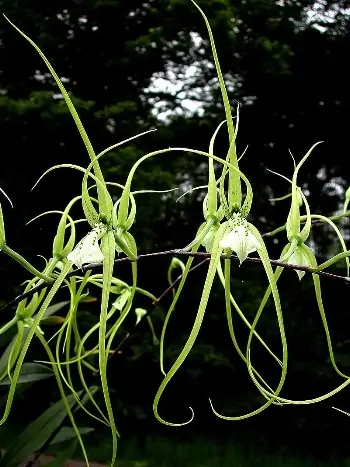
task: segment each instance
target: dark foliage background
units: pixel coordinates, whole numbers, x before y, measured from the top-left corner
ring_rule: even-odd
[[[207,149],[211,135],[224,116],[205,26],[199,14],[189,0],[49,0],[0,0],[0,11],[39,44],[67,86],[96,151],[153,127],[158,130],[104,156],[103,165],[108,180],[123,183],[133,163],[144,153],[171,145]],[[300,172],[300,182],[305,189],[313,212],[331,215],[339,209],[350,180],[348,146],[350,97],[348,57],[350,53],[349,6],[348,1],[198,0],[212,26],[223,71],[227,79],[233,108],[241,102],[240,153],[250,144],[241,166],[256,190],[251,219],[264,233],[284,223],[289,203],[270,203],[267,199],[287,193],[287,182],[267,172],[266,167],[291,177],[293,167],[288,148],[298,161],[315,141],[323,140]],[[160,409],[163,416],[176,421],[186,420],[190,404],[197,414],[194,423],[182,429],[164,428],[153,419],[152,400],[161,379],[157,353],[146,325],[132,338],[129,346],[110,365],[110,378],[119,427],[124,436],[157,433],[181,439],[201,435],[216,439],[240,440],[273,450],[285,450],[322,457],[339,452],[348,454],[349,419],[330,408],[333,406],[349,410],[349,389],[329,401],[312,406],[274,407],[252,419],[232,423],[215,419],[210,410],[208,396],[222,414],[240,415],[264,403],[249,380],[244,365],[233,351],[227,329],[222,290],[216,286],[196,348],[164,394]],[[49,174],[32,193],[30,189],[46,168],[58,163],[88,164],[88,158],[73,121],[42,61],[26,41],[2,18],[0,22],[0,186],[8,193],[16,207],[12,210],[2,201],[9,244],[40,267],[43,260],[36,255],[49,256],[57,219],[53,214],[26,226],[32,217],[48,209],[62,209],[71,198],[79,193],[81,174],[64,169]],[[311,278],[306,276],[300,284],[294,272],[287,271],[280,283],[291,359],[285,396],[297,399],[316,397],[342,383],[330,366],[324,335],[315,302]],[[138,196],[138,218],[133,231],[142,252],[184,247],[191,240],[202,217],[200,190],[176,202],[179,192],[164,196],[153,194]],[[181,193],[189,187],[206,183],[206,160],[183,153],[167,153],[140,166],[134,181],[134,188],[168,189],[178,186]],[[337,359],[344,372],[350,372],[348,285],[321,280]],[[168,369],[185,341],[195,315],[206,268],[192,276],[168,330],[166,362]],[[234,295],[251,320],[267,285],[258,265],[233,266],[232,276]],[[140,284],[158,295],[165,289],[168,261],[158,259],[140,264]],[[20,291],[19,284],[28,277],[19,267],[1,255],[1,300],[5,302]],[[258,329],[277,354],[280,350],[274,309],[268,306]],[[313,235],[320,261],[336,251],[334,235],[326,227],[314,227]],[[278,369],[259,344],[254,344],[251,357],[274,385],[278,380]],[[18,403],[12,419],[33,417],[42,406],[34,404],[23,414],[23,401]],[[272,257],[277,257],[285,242],[283,232],[276,241],[268,240]],[[245,343],[247,331],[236,316],[235,323],[241,344]],[[155,312],[154,324],[159,333],[166,304]],[[218,155],[225,154],[226,142],[223,131],[215,148]],[[54,387],[43,385],[48,403],[58,397]],[[198,111],[185,110],[188,99],[200,106]],[[174,83],[169,89],[159,85],[161,77]],[[97,304],[88,304],[88,316],[99,311]],[[344,235],[348,235],[348,222],[343,221]],[[125,325],[125,330],[133,324],[132,318]],[[31,398],[39,393],[33,388]]]

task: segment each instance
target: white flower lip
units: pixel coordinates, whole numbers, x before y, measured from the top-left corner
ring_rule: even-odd
[[[309,267],[311,266],[309,261],[307,257],[300,246],[297,246],[294,252],[289,258],[287,262],[289,264],[300,266]],[[301,280],[305,274],[305,271],[299,270],[295,270],[299,278],[299,280]]]
[[[255,251],[261,247],[261,244],[258,240],[252,233],[249,229],[247,223],[241,223],[241,225],[237,225],[233,227],[232,231],[227,234],[220,242],[219,245],[223,248],[229,248],[236,253],[238,257],[241,264],[247,257],[251,253]]]
[[[99,246],[98,241],[103,231],[99,226],[89,232],[77,245],[72,252],[67,255],[67,259],[73,262],[77,267],[81,269],[84,264],[95,264],[103,262],[104,256]]]

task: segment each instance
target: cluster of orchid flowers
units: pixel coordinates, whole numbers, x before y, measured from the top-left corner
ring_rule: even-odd
[[[262,406],[249,413],[234,417],[227,417],[218,413],[212,405],[213,412],[221,418],[236,420],[249,417],[262,411],[272,404],[297,404],[317,402],[331,396],[350,383],[350,377],[342,373],[336,365],[322,299],[319,275],[312,274],[317,302],[326,335],[331,361],[337,373],[346,379],[342,385],[325,395],[305,401],[293,401],[279,396],[286,380],[288,355],[281,303],[277,283],[283,268],[279,267],[273,270],[264,240],[257,228],[247,220],[253,200],[253,191],[248,179],[239,168],[236,146],[239,116],[233,117],[231,111],[210,25],[202,10],[191,0],[201,13],[207,26],[226,116],[212,137],[207,152],[186,148],[168,148],[152,152],[139,159],[131,169],[125,185],[105,181],[98,160],[110,150],[133,139],[115,144],[96,155],[67,91],[46,57],[34,42],[15,26],[19,33],[32,44],[47,65],[65,100],[92,161],[86,169],[72,164],[64,164],[50,168],[44,175],[56,168],[69,168],[83,172],[82,192],[69,203],[63,212],[49,211],[61,215],[53,246],[52,254],[43,271],[39,271],[9,247],[6,240],[2,211],[0,206],[0,250],[9,255],[32,273],[34,277],[25,284],[24,292],[29,292],[33,287],[45,283],[50,284],[50,288],[45,288],[19,303],[13,318],[0,329],[0,335],[17,326],[17,332],[7,350],[8,360],[5,368],[0,368],[0,380],[9,376],[10,385],[5,409],[0,424],[4,423],[9,415],[23,363],[32,339],[35,335],[45,348],[59,387],[62,398],[87,462],[85,447],[66,396],[67,388],[86,412],[111,427],[113,441],[112,466],[115,462],[117,447],[117,432],[107,379],[107,361],[113,346],[113,340],[125,319],[133,309],[139,322],[147,312],[139,308],[134,309],[135,294],[143,294],[155,301],[153,294],[137,286],[137,244],[130,231],[136,216],[136,195],[144,193],[130,191],[133,177],[139,165],[148,158],[168,152],[181,151],[208,158],[208,183],[203,205],[204,220],[192,242],[180,251],[196,252],[201,247],[211,254],[207,274],[193,327],[181,352],[169,370],[164,368],[164,343],[167,326],[183,289],[194,258],[190,256],[185,265],[177,259],[172,261],[169,271],[170,281],[173,268],[181,266],[182,274],[166,316],[159,341],[160,368],[164,378],[155,396],[153,407],[156,418],[162,423],[175,426],[189,423],[194,416],[193,409],[189,419],[182,423],[165,421],[158,413],[158,404],[164,390],[183,363],[194,345],[202,324],[214,281],[217,276],[223,287],[228,327],[234,347],[244,362],[255,385],[266,400]],[[287,242],[281,253],[281,261],[306,268],[311,272],[317,272],[344,258],[349,274],[348,252],[341,233],[332,220],[324,216],[311,214],[307,199],[297,183],[298,172],[313,150],[314,145],[294,168],[292,179],[286,179],[290,186],[291,205],[285,225],[275,231],[286,230]],[[268,280],[268,286],[252,324],[247,319],[232,295],[230,288],[230,269],[232,257],[237,257],[241,265],[254,251],[259,256]],[[342,252],[318,266],[314,253],[306,243],[310,233],[312,219],[328,223],[338,236]],[[259,319],[271,294],[274,303],[281,341],[282,358],[274,354],[256,330]],[[51,304],[57,292],[64,284],[68,288],[70,296],[68,312],[56,334],[56,349],[53,353],[40,327],[58,308]],[[275,389],[270,386],[252,365],[250,347],[254,336],[281,368],[280,379]],[[93,285],[101,289],[101,308],[98,322],[82,337],[79,332],[77,313],[79,304],[88,299],[87,285]],[[117,252],[129,256],[133,280],[130,285],[113,276],[113,268]],[[105,410],[101,409],[94,397],[94,390],[85,383],[83,367],[100,374]],[[232,306],[250,330],[245,350],[239,346],[235,335],[232,317]],[[81,401],[72,381],[71,366],[76,363],[83,388],[98,414],[91,413]],[[218,131],[224,124],[228,129],[229,148],[225,159],[214,155],[214,144]],[[83,220],[89,223],[90,231],[76,244],[75,224]],[[85,219],[73,220],[70,214],[71,209],[78,200],[82,205]],[[102,272],[96,275],[83,267],[90,264],[101,264]],[[86,344],[94,333],[98,333],[98,343],[88,350]],[[121,190],[121,196],[114,203],[108,187]],[[348,189],[344,209],[345,216],[350,196]],[[217,179],[215,161],[222,169]],[[306,270],[296,270],[300,280]],[[72,275],[73,265],[81,270]],[[91,197],[91,190],[96,190],[97,198]],[[92,358],[98,353],[98,365]],[[305,215],[300,212],[304,205]],[[60,360],[63,349],[64,361]]]

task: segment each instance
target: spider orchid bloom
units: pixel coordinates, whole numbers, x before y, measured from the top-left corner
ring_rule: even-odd
[[[241,214],[236,213],[233,218],[229,222],[232,229],[219,243],[220,247],[224,248],[228,248],[235,252],[239,258],[240,264],[246,259],[249,254],[253,252],[262,247],[261,243],[258,240],[255,236],[249,229],[248,223],[245,218],[242,217]]]
[[[102,263],[104,258],[103,254],[99,246],[98,241],[106,232],[106,227],[102,224],[96,224],[94,228],[77,244],[74,250],[67,255],[67,259],[73,262],[77,267],[81,269],[84,264],[95,264]]]
[[[312,267],[308,258],[308,256],[304,250],[303,245],[300,245],[296,247],[296,248],[292,255],[291,255],[287,261],[288,265],[289,264],[305,267]],[[299,270],[295,270],[298,276],[299,280],[301,280],[305,274],[305,271]]]

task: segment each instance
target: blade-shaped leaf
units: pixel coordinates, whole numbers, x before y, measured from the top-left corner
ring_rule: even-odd
[[[46,467],[61,467],[65,465],[65,461],[73,456],[75,452],[77,445],[77,440],[73,440],[67,447],[61,451],[60,452],[57,457],[47,464],[46,463]]]
[[[31,383],[39,380],[46,379],[54,375],[50,368],[38,363],[24,363],[22,366],[21,372],[18,380],[18,384]],[[11,385],[11,380],[7,377],[0,381],[0,385]]]
[[[17,333],[8,345],[7,347],[1,355],[0,360],[0,375],[1,375],[7,370],[8,360],[11,350],[16,341],[17,337]],[[23,334],[21,343],[21,347],[29,331],[29,328],[25,328],[23,332]]]
[[[8,344],[15,334],[15,328],[13,327],[6,332],[0,335],[0,347],[3,347]]]
[[[76,434],[72,428],[68,426],[64,426],[55,437],[50,444],[50,446],[64,442],[71,440],[76,438]],[[94,431],[94,428],[84,427],[83,428],[79,428],[79,431],[81,435],[83,435],[91,432]]]
[[[64,317],[60,316],[51,316],[47,318],[43,318],[41,322],[41,325],[45,326],[49,326],[58,325],[64,323],[65,319]]]
[[[0,467],[18,467],[18,465],[32,453],[36,451],[45,443],[48,438],[57,427],[63,421],[66,416],[66,411],[63,402],[60,400],[53,405],[42,414],[21,433],[18,436],[14,442],[9,447],[4,457],[0,462]],[[69,395],[67,399],[69,406],[72,407],[75,401],[73,395]],[[81,395],[82,391],[77,394]]]
[[[63,301],[49,306],[42,317],[46,318],[54,314],[68,304],[69,304],[69,301]]]

